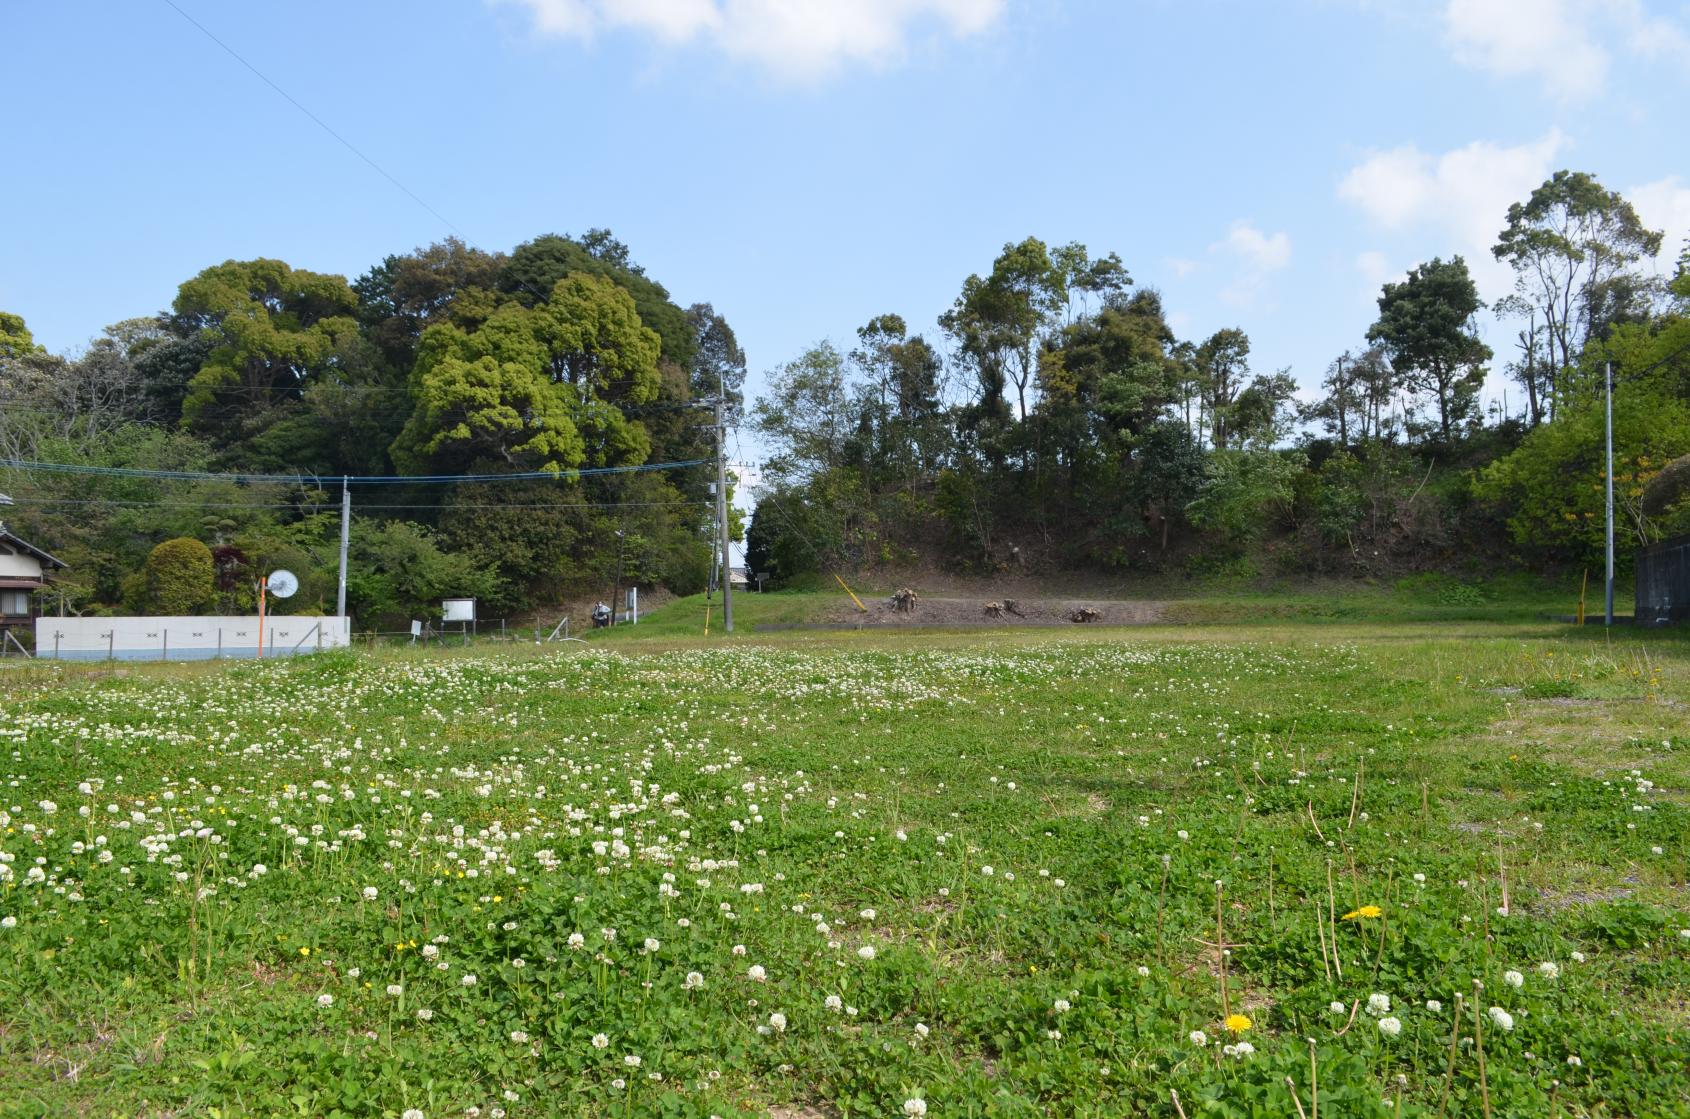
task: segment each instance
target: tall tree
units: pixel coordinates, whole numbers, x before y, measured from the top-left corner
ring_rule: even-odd
[[[297,270],[278,260],[230,261],[207,269],[181,286],[173,306],[177,328],[198,333],[211,349],[189,384],[181,417],[192,429],[213,435],[226,444],[266,422],[276,408],[300,400],[309,381],[333,365],[342,348],[357,339],[356,297],[344,277]]]
[[[990,412],[1008,383],[1015,384],[1018,419],[1028,416],[1027,391],[1036,372],[1039,341],[1067,301],[1067,277],[1040,239],[1030,237],[1021,242],[1005,244],[988,277],[970,276],[952,309],[940,318],[941,326],[957,340],[965,357],[976,367],[981,391],[980,406]]]
[[[1553,393],[1560,390],[1562,374],[1572,367],[1586,340],[1603,334],[1609,321],[1631,303],[1629,272],[1639,260],[1657,254],[1661,247],[1662,233],[1646,229],[1630,203],[1586,173],[1560,170],[1536,189],[1526,202],[1510,205],[1506,225],[1492,251],[1497,259],[1508,263],[1516,272],[1516,290],[1525,302],[1536,308],[1544,325]]]
[[[1455,425],[1473,413],[1491,350],[1477,337],[1472,318],[1483,305],[1464,260],[1458,255],[1447,262],[1437,258],[1413,269],[1403,283],[1386,283],[1378,301],[1380,317],[1368,331],[1368,339],[1383,343],[1408,388],[1435,395],[1442,439],[1449,442]]]
[[[605,277],[573,274],[557,281],[548,301],[531,309],[514,302],[503,306],[473,333],[445,323],[425,329],[410,386],[416,409],[393,447],[395,461],[409,469],[490,461],[518,469],[566,470],[587,462],[594,466],[640,464],[650,451],[650,438],[641,426],[628,420],[618,406],[650,401],[659,390],[658,337],[641,324],[630,295]]]
[[[42,348],[36,344],[22,317],[14,313],[0,312],[0,358],[14,358],[42,352]]]
[[[1249,377],[1250,342],[1245,332],[1237,328],[1226,328],[1216,332],[1197,347],[1194,358],[1202,404],[1210,424],[1211,446],[1217,450],[1225,450],[1230,436],[1233,404]]]

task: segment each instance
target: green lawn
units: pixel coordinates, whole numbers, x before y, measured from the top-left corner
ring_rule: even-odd
[[[738,598],[739,635],[702,640],[703,605],[685,600],[587,645],[326,655],[286,663],[133,667],[30,665],[0,674],[0,745],[7,753],[0,843],[0,1114],[56,1116],[699,1116],[1123,1116],[1222,1116],[1367,1115],[1690,1115],[1690,911],[1685,892],[1690,816],[1690,648],[1673,635],[1606,634],[1482,617],[981,633],[747,633],[754,622],[810,619],[824,594]]]

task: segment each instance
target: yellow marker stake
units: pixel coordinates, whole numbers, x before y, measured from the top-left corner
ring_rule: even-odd
[[[835,577],[839,584],[851,598],[861,612],[868,612],[866,607],[836,572]]]
[[[707,601],[704,631],[704,635],[708,638],[709,632],[710,614],[713,605]]]

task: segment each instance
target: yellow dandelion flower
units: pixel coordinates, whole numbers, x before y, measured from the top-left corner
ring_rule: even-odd
[[[1234,1034],[1240,1034],[1250,1029],[1254,1023],[1247,1015],[1235,1013],[1227,1017],[1224,1022],[1225,1029]]]
[[[312,950],[310,947],[303,946],[298,949],[298,953],[303,957],[310,957]]]
[[[1379,906],[1370,904],[1362,906],[1343,915],[1341,920],[1348,921],[1360,919],[1376,919],[1382,916],[1382,910]]]

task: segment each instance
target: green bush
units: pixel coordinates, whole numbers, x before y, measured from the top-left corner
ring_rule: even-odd
[[[165,541],[151,549],[142,572],[141,597],[143,606],[148,612],[161,615],[188,615],[209,611],[215,602],[214,564],[210,549],[199,540],[182,537]]]

